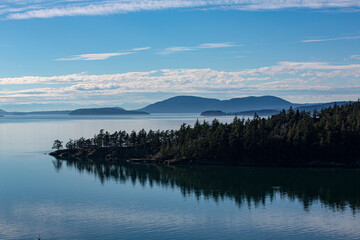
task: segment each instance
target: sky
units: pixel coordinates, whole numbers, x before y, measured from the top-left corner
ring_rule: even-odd
[[[151,103],[179,95],[189,95],[222,99],[251,96],[274,95],[295,103],[307,103],[357,100],[360,96],[360,0],[201,0],[54,0],[0,0],[0,109],[8,111],[57,110],[90,107],[118,106],[128,109],[138,109]]]

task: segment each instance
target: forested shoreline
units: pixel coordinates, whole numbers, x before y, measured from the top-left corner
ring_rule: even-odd
[[[50,154],[61,159],[91,159],[95,161],[104,161],[139,160],[149,162],[171,164],[209,164],[269,166],[343,166],[360,167],[360,101],[337,106],[336,104],[319,112],[315,111],[311,113],[290,108],[268,118],[261,118],[255,113],[253,119],[235,118],[232,123],[221,123],[215,119],[211,123],[198,121],[192,126],[184,124],[177,130],[157,131],[142,131],[128,133],[124,131],[118,131],[114,133],[110,133],[103,130],[92,138],[87,139],[83,138],[68,141],[65,145],[66,149],[62,149],[62,142],[56,139],[53,148],[58,149]]]

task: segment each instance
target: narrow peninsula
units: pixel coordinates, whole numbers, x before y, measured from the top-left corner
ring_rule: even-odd
[[[269,116],[277,114],[281,111],[279,110],[266,109],[262,110],[255,110],[236,112],[229,112],[227,113],[219,110],[215,110],[205,111],[201,113],[201,116],[252,116],[255,114],[259,115],[260,116]]]
[[[122,108],[117,107],[115,108],[96,108],[82,109],[78,109],[70,112],[69,115],[145,115],[149,114],[149,113],[141,111],[129,111]]]
[[[232,123],[221,123],[215,119],[211,124],[205,121],[201,123],[198,121],[192,126],[184,124],[177,130],[157,131],[142,131],[128,133],[124,131],[118,131],[114,133],[105,132],[101,129],[100,133],[89,139],[82,138],[74,140],[70,139],[65,145],[66,149],[64,149],[61,141],[57,139],[52,147],[57,150],[49,154],[60,159],[103,161],[115,162],[120,161],[145,162],[165,164],[215,164],[253,166],[323,167],[360,167],[360,101],[340,105],[336,105],[312,113],[290,109],[271,116],[267,118],[262,118],[255,113],[252,119],[240,119],[235,117]]]

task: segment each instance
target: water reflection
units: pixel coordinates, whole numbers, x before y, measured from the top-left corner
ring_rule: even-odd
[[[240,208],[244,205],[257,207],[265,205],[267,201],[274,202],[275,195],[279,194],[282,198],[286,197],[291,201],[297,200],[302,203],[305,211],[311,210],[311,205],[319,201],[325,206],[335,211],[343,211],[349,207],[355,213],[360,211],[360,171],[347,169],[302,169],[268,168],[225,167],[211,166],[172,166],[137,164],[112,164],[89,161],[53,160],[54,168],[59,170],[65,165],[78,171],[94,175],[104,184],[108,181],[115,181],[121,184],[131,181],[134,185],[138,183],[144,187],[156,185],[168,188],[176,188],[180,189],[184,197],[195,195],[198,199],[203,198],[217,202],[227,199],[232,199]]]

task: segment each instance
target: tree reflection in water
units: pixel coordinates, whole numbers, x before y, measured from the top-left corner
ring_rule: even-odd
[[[279,194],[281,198],[285,197],[292,201],[298,200],[303,203],[304,211],[309,211],[310,207],[314,202],[318,201],[335,211],[344,211],[347,207],[351,208],[354,214],[360,210],[360,170],[342,169],[265,168],[209,166],[173,166],[142,164],[112,164],[94,161],[65,160],[54,160],[53,163],[56,170],[60,170],[64,164],[68,167],[77,169],[77,171],[95,175],[104,185],[106,181],[115,181],[121,184],[131,181],[134,186],[137,182],[143,186],[149,185],[151,187],[155,185],[180,189],[184,197],[194,195],[198,198],[212,199],[217,202],[227,199],[231,199],[240,207],[245,204],[249,206],[253,205],[257,207],[266,204],[266,201],[274,201],[275,195]]]

